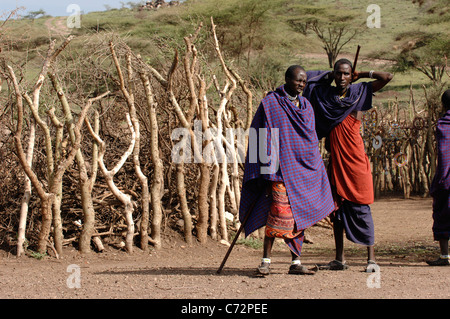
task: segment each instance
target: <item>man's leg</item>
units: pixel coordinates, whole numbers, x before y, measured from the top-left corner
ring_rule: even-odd
[[[441,255],[446,256],[450,255],[449,254],[449,240],[447,239],[440,239],[439,242],[440,249],[441,253]]]
[[[300,258],[300,257],[291,250],[292,262],[288,273],[290,274],[303,275],[313,275],[315,274],[317,270],[317,265],[314,269],[309,269],[305,266],[301,265]]]
[[[292,260],[293,262],[297,260],[300,261],[300,256],[298,256],[291,251]]]
[[[259,274],[264,275],[268,275],[270,272],[270,262],[271,253],[275,237],[269,237],[266,235],[264,239],[263,256],[260,266],[258,266],[257,271]]]
[[[378,272],[380,269],[378,265],[376,264],[375,260],[374,245],[370,245],[372,246],[367,246],[368,257],[368,261],[367,265],[365,269],[366,272]]]
[[[433,228],[432,226],[434,240],[439,242],[440,251],[440,255],[437,260],[429,261],[425,261],[431,266],[450,266],[449,247],[449,242],[448,229],[450,226],[450,191],[446,191],[440,190],[433,197]]]
[[[449,246],[449,239],[447,238],[441,238],[439,239],[440,253],[441,253],[438,259],[430,261],[425,261],[431,266],[448,266],[450,265]]]
[[[335,245],[336,253],[335,258],[337,261],[344,262],[344,226],[341,220],[338,220],[336,217],[333,222],[334,237],[335,241]]]
[[[335,216],[332,221],[333,221],[333,228],[335,243],[335,259],[329,263],[324,265],[319,265],[319,269],[328,270],[344,270],[348,268],[344,259],[344,225],[342,221]]]
[[[270,259],[271,255],[271,253],[275,237],[271,237],[265,236],[264,240],[263,257],[263,258],[267,258]]]
[[[379,268],[375,261],[374,244],[374,225],[370,207],[369,205],[363,204],[353,203],[349,201],[344,201],[342,208],[340,219],[341,224],[340,227],[344,229],[347,237],[352,242],[363,245],[367,247],[367,265],[365,271],[370,272],[377,271]],[[337,224],[336,234],[338,230],[340,235],[336,235],[336,247],[336,260],[340,262],[344,262],[343,243],[343,233]]]
[[[373,245],[371,246],[367,246],[368,256],[368,261],[375,261],[374,245],[373,247]]]

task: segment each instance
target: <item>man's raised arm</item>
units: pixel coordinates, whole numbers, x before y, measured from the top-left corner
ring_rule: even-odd
[[[393,74],[392,74],[388,72],[375,71],[365,72],[361,72],[355,71],[353,74],[353,82],[357,81],[358,79],[365,78],[371,78],[376,80],[372,82],[372,88],[374,93],[380,90],[381,89],[393,79]]]

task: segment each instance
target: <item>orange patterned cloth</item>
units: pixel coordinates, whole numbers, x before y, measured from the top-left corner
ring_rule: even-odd
[[[270,207],[269,215],[267,220],[265,234],[269,237],[274,237],[288,239],[293,239],[302,235],[303,231],[297,231],[296,228],[295,222],[287,194],[286,188],[283,182],[272,182],[272,203]]]

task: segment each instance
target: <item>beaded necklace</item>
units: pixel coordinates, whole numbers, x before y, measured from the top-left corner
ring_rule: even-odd
[[[294,96],[289,95],[286,91],[286,94],[289,100],[298,107],[299,105],[299,101],[298,96],[292,97]]]
[[[341,100],[346,97],[348,91],[347,88],[343,94],[339,96],[340,101]]]

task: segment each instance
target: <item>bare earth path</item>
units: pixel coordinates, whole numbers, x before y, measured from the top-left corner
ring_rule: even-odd
[[[45,23],[46,27],[47,26],[48,30],[51,35],[59,35],[64,37],[69,35],[70,34],[70,30],[67,26],[67,18],[65,17],[53,17],[48,19]]]
[[[67,248],[62,259],[49,258],[38,260],[29,257],[19,258],[0,250],[0,299],[108,299],[113,298],[136,299],[188,299],[192,300],[235,299],[379,299],[448,299],[450,295],[450,267],[432,268],[424,263],[424,259],[437,257],[438,251],[437,243],[433,242],[431,231],[431,199],[416,198],[408,200],[393,198],[377,201],[371,206],[376,227],[376,244],[377,260],[381,268],[380,273],[370,275],[362,271],[366,260],[365,249],[346,241],[346,258],[351,268],[341,272],[319,271],[315,276],[303,276],[287,275],[290,256],[283,242],[278,242],[273,255],[272,274],[264,278],[254,277],[254,270],[261,259],[261,250],[256,250],[243,245],[236,245],[223,271],[219,276],[216,272],[227,250],[225,246],[212,241],[206,246],[187,247],[176,234],[166,240],[163,251],[144,253],[138,249],[132,256],[109,246],[106,252],[83,257],[73,248]],[[314,264],[327,262],[335,257],[332,230],[321,227],[314,227],[307,232],[313,243],[304,245],[303,264],[310,266]],[[75,284],[69,265],[79,266],[79,288],[69,288]]]

